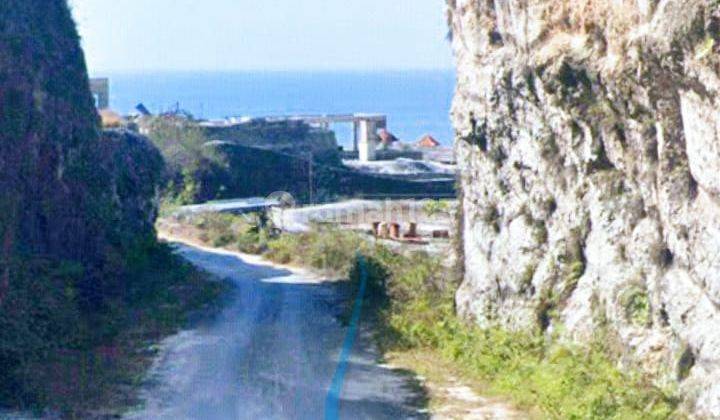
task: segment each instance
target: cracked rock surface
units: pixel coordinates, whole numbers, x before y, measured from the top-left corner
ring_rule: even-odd
[[[461,313],[483,325],[501,325],[508,328],[559,331],[567,339],[587,343],[603,331],[628,364],[652,373],[659,383],[678,383],[691,411],[701,416],[720,417],[720,388],[713,379],[720,375],[720,98],[720,4],[714,0],[493,0],[448,0],[448,15],[458,72],[458,86],[452,114],[457,133],[456,150],[460,164],[462,222],[460,228],[465,275],[456,299]]]

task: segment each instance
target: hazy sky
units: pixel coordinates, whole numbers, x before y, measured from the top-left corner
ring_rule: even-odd
[[[445,38],[447,31],[444,14],[444,0],[69,0],[79,27],[91,73],[119,71],[182,70],[259,70],[339,69],[348,70],[391,69],[443,69],[452,67],[450,47]]]

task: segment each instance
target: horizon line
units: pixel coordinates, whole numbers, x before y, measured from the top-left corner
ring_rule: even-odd
[[[87,72],[91,75],[114,74],[147,74],[151,73],[162,74],[214,73],[323,73],[401,73],[424,72],[455,72],[455,67],[424,67],[402,68],[293,68],[261,68],[217,69],[173,69],[155,68],[141,69],[137,68],[119,69],[92,69],[88,67]]]

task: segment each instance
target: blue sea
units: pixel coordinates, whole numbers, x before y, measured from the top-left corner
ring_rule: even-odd
[[[92,76],[109,76],[111,85],[111,108],[122,113],[130,112],[138,103],[142,103],[154,113],[172,110],[178,106],[199,118],[215,119],[233,116],[262,116],[300,114],[380,113],[388,115],[388,130],[404,141],[414,141],[426,134],[430,134],[446,145],[452,144],[453,133],[449,118],[449,112],[455,85],[454,72],[447,71],[378,72],[273,72],[97,74]],[[338,125],[335,130],[342,145],[349,145],[351,129],[347,126]]]

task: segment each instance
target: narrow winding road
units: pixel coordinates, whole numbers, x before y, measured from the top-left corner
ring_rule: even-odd
[[[318,281],[311,276],[246,261],[235,254],[180,245],[178,252],[200,268],[233,282],[236,287],[222,314],[166,340],[160,357],[151,375],[151,382],[143,392],[145,407],[128,415],[128,419],[326,419],[326,400],[348,329],[339,319],[353,298],[347,288],[335,283]],[[386,419],[425,418],[417,411],[424,397],[413,375],[380,366],[366,328],[362,326],[350,356],[340,398],[340,419]]]

